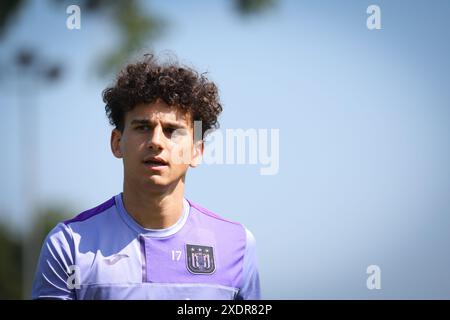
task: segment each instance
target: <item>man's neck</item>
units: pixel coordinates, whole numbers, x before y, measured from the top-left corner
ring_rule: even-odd
[[[125,182],[124,184],[123,201],[125,207],[127,211],[142,227],[152,229],[165,229],[175,224],[181,217],[183,210],[184,184],[181,180],[176,187],[169,191],[161,192],[152,192],[138,188],[134,188]]]

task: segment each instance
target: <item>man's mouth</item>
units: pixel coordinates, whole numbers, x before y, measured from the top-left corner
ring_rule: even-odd
[[[143,161],[145,165],[151,167],[151,168],[158,167],[163,167],[168,165],[168,164],[164,159],[157,157],[154,157],[146,159]]]

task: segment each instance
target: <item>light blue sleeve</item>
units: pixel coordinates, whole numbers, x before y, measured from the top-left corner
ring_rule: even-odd
[[[76,299],[75,289],[70,289],[68,284],[69,278],[72,273],[70,267],[74,265],[74,261],[72,253],[73,242],[70,229],[64,223],[59,223],[47,236],[42,247],[32,288],[32,299],[63,299],[65,300]]]
[[[259,276],[257,255],[256,246],[256,241],[252,233],[245,227],[247,241],[246,242],[246,246],[244,259],[243,274],[243,284],[241,288],[238,293],[237,300],[257,300],[261,299],[261,295],[260,280]]]

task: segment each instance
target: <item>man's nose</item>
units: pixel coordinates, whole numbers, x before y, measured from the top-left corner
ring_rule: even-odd
[[[163,147],[163,141],[164,137],[163,132],[161,126],[157,126],[153,128],[150,138],[148,142],[148,147],[152,149],[162,149]]]

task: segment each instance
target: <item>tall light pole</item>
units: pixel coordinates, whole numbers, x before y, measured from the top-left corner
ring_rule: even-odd
[[[37,211],[38,200],[40,159],[39,134],[39,112],[37,99],[38,87],[42,80],[55,80],[59,78],[61,70],[59,66],[55,65],[50,65],[37,56],[33,50],[22,50],[16,55],[17,74],[18,78],[17,85],[18,90],[17,95],[19,103],[18,121],[19,139],[19,167],[21,179],[21,197],[23,214],[22,259],[22,295],[25,300],[30,298],[32,280],[33,278],[40,246],[41,246],[37,238],[43,231],[35,229],[43,225],[42,223],[32,224],[38,220]]]

